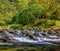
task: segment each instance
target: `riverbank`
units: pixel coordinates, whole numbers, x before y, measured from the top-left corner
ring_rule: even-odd
[[[32,25],[28,25],[16,24],[7,25],[3,25],[1,26],[0,24],[0,29],[5,29],[3,28],[10,29],[26,29],[37,28],[46,28],[44,29],[49,28],[55,28],[53,27],[57,28],[60,27],[60,20],[56,20],[55,23],[55,25],[53,26],[51,26],[47,24],[46,27],[45,26],[45,24],[41,25],[37,25],[37,26],[33,24],[34,25],[30,24]],[[52,21],[54,20],[48,20],[48,23]]]
[[[60,47],[51,47],[43,45],[39,46],[34,46],[36,47],[29,46],[31,47],[27,46],[22,47],[24,46],[17,46],[11,47],[13,46],[0,46],[0,51],[60,51]]]

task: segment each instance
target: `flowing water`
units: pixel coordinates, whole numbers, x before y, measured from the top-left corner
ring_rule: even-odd
[[[0,42],[0,51],[60,51],[60,43],[59,45],[60,41],[60,37],[56,35],[51,35],[46,32],[42,32],[44,31],[40,32],[36,31],[36,33],[33,29],[33,31],[29,30],[23,30],[23,32],[20,30],[15,30],[12,32],[7,31],[9,30],[4,30],[1,34],[0,32],[0,37],[1,35],[0,39],[5,40],[6,39],[7,41],[9,37],[11,40],[12,38],[12,42],[9,41],[5,42]],[[32,38],[29,37],[31,33],[31,37],[32,36],[34,37]],[[6,36],[1,36],[4,35],[8,36],[8,38],[5,37]],[[28,32],[29,34],[27,34]],[[29,36],[26,36],[27,35]]]

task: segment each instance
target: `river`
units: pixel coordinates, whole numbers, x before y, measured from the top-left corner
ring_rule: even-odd
[[[8,49],[12,49],[10,50],[12,51],[16,50],[17,51],[60,51],[60,37],[56,35],[51,35],[46,32],[41,31],[40,33],[40,31],[30,30],[13,30],[13,32],[11,32],[8,30],[4,30],[1,32],[0,30],[0,45],[1,49],[0,47],[1,51],[4,51],[4,49],[8,51]],[[13,49],[15,50],[11,50]],[[2,41],[1,42],[1,40],[2,40]],[[8,47],[8,48],[7,49],[7,47]]]

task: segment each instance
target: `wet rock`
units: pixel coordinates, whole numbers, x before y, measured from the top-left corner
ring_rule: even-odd
[[[30,32],[25,35],[32,39],[36,39],[36,37],[31,33],[33,32]]]
[[[0,29],[0,33],[3,33],[3,31],[4,30]]]
[[[2,38],[1,40],[0,38],[0,42],[3,42]]]
[[[25,36],[28,34],[28,33],[29,32],[25,31],[20,32]]]
[[[48,30],[51,30],[47,28],[42,29],[43,32],[48,32]]]
[[[7,30],[10,31],[8,32],[14,34],[14,30],[12,29]]]

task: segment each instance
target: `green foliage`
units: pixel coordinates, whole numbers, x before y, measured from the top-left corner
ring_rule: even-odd
[[[24,29],[28,28],[26,29],[33,28],[33,26],[31,25],[27,25],[23,26],[22,24],[12,24],[7,26],[9,27],[7,28],[18,29],[22,29],[20,28]]]
[[[57,11],[54,11],[51,15],[50,17],[52,20],[56,19],[57,20],[58,19],[57,15]]]
[[[60,20],[60,1],[59,0],[0,0],[0,24],[2,26],[2,25],[4,26],[10,24],[10,23],[13,24],[14,23],[15,24],[15,23],[19,23],[20,24],[20,23],[24,25],[24,24],[29,24],[29,25],[36,24],[36,26],[39,26],[43,24],[45,25],[44,23],[47,23],[50,26],[50,24],[47,23],[48,20],[48,18],[49,20],[51,19],[51,20],[54,20],[56,22],[55,20]],[[43,18],[43,19],[46,19],[47,21],[44,22],[44,21],[42,21],[37,19]],[[46,8],[46,15],[44,16],[44,13],[45,13],[45,8]],[[20,13],[16,14],[17,12],[20,12]],[[38,20],[37,23],[36,22],[35,20]],[[58,25],[58,22],[56,23]],[[60,26],[60,23],[59,23],[59,26]],[[10,18],[12,18],[11,20]],[[54,25],[55,23],[53,23]],[[40,9],[40,8],[42,8]],[[47,25],[46,25],[48,27]],[[40,4],[40,5],[39,4]],[[41,5],[41,6],[40,5]],[[44,7],[44,8],[43,8]],[[43,16],[42,16],[43,15]],[[52,24],[52,23],[51,24]],[[35,25],[34,25],[35,26]]]
[[[44,28],[48,28],[54,26],[55,25],[54,21],[50,20],[49,20],[44,24],[43,25]]]
[[[22,29],[26,29],[33,28],[33,26],[31,25],[26,25],[22,27],[24,28]]]
[[[0,0],[0,17],[1,19],[0,20],[6,21],[5,22],[9,21],[10,17],[12,17],[16,12],[20,11],[25,7],[28,5],[28,0]],[[8,23],[6,23],[6,24],[7,24]]]
[[[34,5],[30,5],[30,6],[23,9],[18,15],[19,16],[13,16],[12,21],[15,23],[26,25],[33,22],[35,20],[40,18],[38,17],[40,17],[45,14],[46,10],[46,9],[38,4],[32,4]],[[15,21],[13,20],[16,19]]]
[[[6,23],[2,20],[0,20],[0,26],[4,26]]]
[[[12,24],[17,22],[17,18],[19,14],[19,12],[18,12],[13,16],[11,16],[13,17],[9,19],[9,23]]]
[[[7,27],[14,29],[18,29],[23,25],[18,24],[12,24]]]

